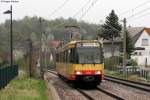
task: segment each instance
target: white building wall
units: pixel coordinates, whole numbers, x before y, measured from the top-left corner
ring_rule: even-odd
[[[109,44],[104,44],[104,48],[103,49],[104,53],[104,57],[107,58],[111,57],[112,55],[112,48],[111,44],[107,45]],[[115,43],[114,48],[114,56],[119,56],[120,43],[119,45],[117,45]]]
[[[147,60],[147,65],[150,65],[150,35],[145,31],[143,31],[143,32],[137,41],[136,40],[135,47],[141,47],[146,49],[144,50],[137,50],[133,52],[137,52],[137,55],[132,55],[131,58],[136,60],[138,64],[139,65],[143,65],[143,67],[146,63],[146,58]],[[142,39],[148,39],[148,46],[142,46]]]

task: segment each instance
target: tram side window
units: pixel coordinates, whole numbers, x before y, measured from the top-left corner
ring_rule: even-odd
[[[100,60],[102,64],[104,61],[104,52],[102,48],[100,50]]]
[[[59,56],[60,55],[56,54],[56,62],[59,62]]]
[[[63,53],[61,51],[60,56],[60,61],[62,64],[63,60]]]
[[[70,63],[70,57],[71,53],[70,55],[71,52],[69,48],[67,51],[67,63]]]
[[[61,53],[59,53],[59,62],[61,62]]]
[[[70,60],[70,63],[75,63],[75,48],[71,48],[70,57],[69,56]]]
[[[66,64],[67,60],[67,50],[65,50],[64,53],[64,58],[65,56],[64,61]]]
[[[63,57],[62,62],[65,62],[65,52],[63,50],[62,55]]]
[[[66,50],[66,63],[68,63],[68,50]]]
[[[61,62],[61,53],[59,53],[59,62]]]
[[[65,52],[63,50],[62,55],[62,62],[65,62]]]

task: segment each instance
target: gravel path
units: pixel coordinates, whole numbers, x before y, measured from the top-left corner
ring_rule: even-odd
[[[107,80],[103,81],[100,87],[101,87],[110,91],[111,91],[116,94],[126,99],[127,100],[150,100],[150,93],[136,89],[126,86],[116,83],[109,81],[105,81]]]
[[[104,80],[101,84],[100,87],[108,90],[109,91],[113,92],[113,93],[118,95],[123,98],[125,98],[125,100],[150,100],[150,93],[136,89],[126,86],[112,82]],[[69,86],[63,81],[55,75],[50,73],[48,73],[48,79],[54,87],[58,93],[59,96],[61,100],[87,100],[86,98],[75,89]],[[96,89],[83,89],[84,92],[96,100],[115,100],[115,99],[101,92]]]
[[[55,88],[58,93],[58,95],[59,95],[61,100],[87,100],[85,97],[76,90],[70,87],[64,82],[59,78],[57,76],[50,73],[48,73],[49,75],[48,74],[49,78],[48,77],[49,81],[50,82],[51,82]]]
[[[103,93],[102,92],[95,89],[93,90],[84,90],[85,94],[86,93],[96,100],[117,100]]]

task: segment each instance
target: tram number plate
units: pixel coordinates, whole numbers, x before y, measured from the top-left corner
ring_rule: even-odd
[[[86,71],[85,74],[89,74],[88,75],[93,73],[90,71]]]

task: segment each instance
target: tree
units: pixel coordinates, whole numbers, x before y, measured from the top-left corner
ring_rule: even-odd
[[[127,59],[130,59],[131,54],[134,50],[134,45],[131,38],[130,34],[127,30],[126,33],[126,49],[127,55]]]
[[[113,51],[114,39],[115,37],[119,37],[120,36],[120,32],[122,29],[122,27],[119,23],[119,19],[117,15],[116,15],[114,10],[112,10],[110,14],[106,17],[105,23],[101,26],[101,30],[99,34],[99,36],[103,38],[104,39],[111,40],[112,44],[112,58],[114,55],[114,49]]]

